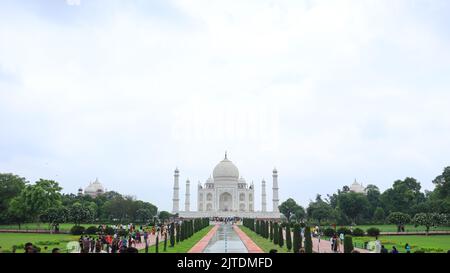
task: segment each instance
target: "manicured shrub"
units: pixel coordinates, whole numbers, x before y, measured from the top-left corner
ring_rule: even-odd
[[[366,234],[365,233],[362,229],[358,228],[355,228],[352,233],[353,236],[356,237],[362,237]]]
[[[345,235],[351,235],[352,233],[350,229],[345,227],[341,227],[337,230],[337,234],[340,235],[341,233]]]
[[[370,227],[372,228],[367,229],[367,235],[372,237],[376,237],[379,236],[380,232],[380,229],[374,227]]]
[[[286,228],[286,246],[289,252],[291,251],[292,247],[291,230],[290,225],[287,225]]]
[[[85,234],[92,235],[93,235],[97,234],[98,230],[99,229],[95,226],[90,226],[85,230]]]
[[[280,226],[279,229],[279,235],[278,242],[280,247],[282,248],[284,245],[284,239],[283,230],[284,230],[282,226]]]
[[[305,252],[308,253],[313,253],[313,248],[311,234],[310,228],[308,225],[305,229],[304,235],[305,237]]]
[[[159,253],[159,234],[156,234],[155,249],[155,253]]]
[[[273,243],[276,245],[278,245],[279,241],[279,232],[278,223],[275,223],[274,226],[274,238]]]
[[[301,246],[301,241],[300,226],[297,224],[295,224],[293,228],[293,252],[295,253],[299,253]]]
[[[350,235],[345,235],[344,240],[344,253],[351,253],[353,250],[353,243],[352,236]]]
[[[85,230],[86,229],[82,226],[78,226],[76,225],[71,228],[70,233],[73,235],[80,235],[84,234]]]
[[[170,246],[173,247],[175,246],[175,223],[172,223],[170,226]]]
[[[337,232],[332,228],[326,228],[323,232],[323,234],[327,237],[331,237]]]

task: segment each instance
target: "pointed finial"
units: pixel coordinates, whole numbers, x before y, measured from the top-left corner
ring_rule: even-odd
[[[225,151],[225,159],[227,159],[227,151]]]

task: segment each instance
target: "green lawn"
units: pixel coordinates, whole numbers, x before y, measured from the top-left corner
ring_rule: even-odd
[[[268,239],[266,239],[257,234],[248,228],[244,226],[239,226],[239,228],[251,238],[265,253],[269,253],[270,250],[275,249],[280,253],[288,253],[288,251],[285,245],[282,249],[279,245],[276,245]]]
[[[407,242],[411,247],[411,252],[414,252],[418,250],[422,250],[428,253],[446,253],[450,248],[450,235],[433,235],[429,236],[421,235],[405,235],[401,236],[380,236],[379,239],[384,246],[390,251],[395,245],[399,252],[405,252],[405,246]],[[358,244],[364,244],[364,242],[374,241],[374,237],[353,237],[353,241]]]
[[[64,234],[35,234],[13,233],[0,233],[0,252],[10,252],[14,245],[18,246],[16,253],[22,253],[24,252],[23,248],[24,244],[30,242],[37,246],[41,247],[41,252],[50,252],[54,248],[59,248],[63,251],[65,251],[67,243],[71,241],[78,241],[79,236],[68,235]],[[46,251],[44,248],[46,245],[48,248]]]
[[[194,234],[192,237],[182,242],[180,242],[173,247],[170,247],[170,241],[168,237],[167,246],[167,250],[168,251],[164,252],[164,241],[160,242],[159,245],[159,253],[186,253],[199,241],[213,228],[213,225],[211,225]],[[151,253],[155,253],[155,246],[150,246],[148,252]],[[145,253],[145,249],[142,249],[138,252],[142,253]]]
[[[395,225],[360,225],[355,227],[362,228],[365,232],[368,228],[375,227],[379,228],[381,232],[397,232],[397,226]],[[414,225],[406,225],[405,228],[405,232],[409,232],[426,231],[426,227],[422,226],[415,227]],[[442,226],[441,227],[431,228],[430,231],[450,231],[450,227]]]

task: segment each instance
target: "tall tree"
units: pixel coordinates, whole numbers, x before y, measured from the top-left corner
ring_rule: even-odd
[[[401,232],[401,227],[407,224],[411,221],[411,217],[408,214],[400,212],[393,212],[388,216],[387,220],[389,223],[394,224],[397,226],[397,231],[400,232]]]
[[[26,179],[13,174],[8,174],[0,173],[0,222],[6,222],[8,217],[8,211],[9,205],[12,199],[18,196],[25,187],[27,183]]]
[[[407,177],[403,180],[399,180],[395,181],[392,187],[381,194],[380,199],[386,213],[395,212],[401,212],[411,214],[414,206],[420,203],[425,201],[425,195],[420,191],[421,187],[420,183],[414,178]]]
[[[21,191],[20,195],[14,198],[15,203],[19,202],[22,209],[29,217],[33,221],[39,222],[41,215],[45,213],[49,208],[54,207],[59,207],[61,204],[61,193],[60,195],[61,188],[56,181],[48,180],[41,179],[32,185],[28,185]]]
[[[432,213],[417,213],[412,220],[416,227],[419,226],[425,226],[426,228],[426,234],[428,235],[431,227],[436,227],[442,225],[446,223],[446,217],[444,214]]]
[[[334,216],[333,209],[329,204],[322,200],[320,195],[317,195],[316,200],[315,202],[311,202],[308,207],[307,209],[307,213],[308,217],[317,220],[320,225],[323,220],[329,220],[333,218]]]
[[[279,211],[287,218],[288,222],[290,221],[291,217],[295,215],[298,220],[299,216],[300,218],[304,218],[305,212],[303,208],[296,203],[296,201],[291,198],[290,198],[285,201],[279,206]]]
[[[366,196],[362,193],[348,192],[349,193],[340,194],[338,200],[338,206],[356,225],[358,217],[363,216],[369,209],[370,205],[368,201]]]

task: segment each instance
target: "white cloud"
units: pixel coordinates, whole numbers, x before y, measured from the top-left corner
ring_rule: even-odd
[[[113,20],[99,10],[97,18],[84,17],[77,23],[54,22],[35,13],[23,11],[0,19],[0,102],[1,142],[0,171],[16,172],[33,179],[44,177],[59,179],[66,191],[72,192],[98,176],[108,188],[136,195],[169,210],[171,206],[172,172],[176,165],[182,170],[182,179],[205,180],[226,149],[248,181],[254,180],[258,190],[262,177],[269,181],[273,165],[280,170],[281,199],[293,196],[304,205],[317,193],[330,193],[357,178],[387,188],[395,179],[415,175],[429,189],[432,180],[446,164],[447,140],[450,136],[447,81],[432,76],[449,68],[448,42],[440,29],[416,15],[417,10],[407,1],[206,1],[173,1],[172,8],[182,18],[161,18],[132,4],[111,6],[106,10]],[[221,134],[228,126],[236,131]],[[84,2],[74,12],[83,12]]]

